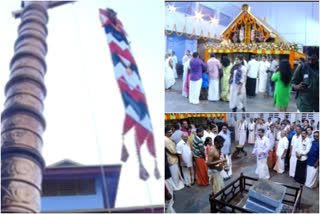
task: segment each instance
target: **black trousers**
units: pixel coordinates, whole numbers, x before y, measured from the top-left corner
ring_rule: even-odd
[[[246,88],[246,92],[248,96],[255,96],[256,94],[255,95],[256,87],[256,78],[253,78],[247,77]]]

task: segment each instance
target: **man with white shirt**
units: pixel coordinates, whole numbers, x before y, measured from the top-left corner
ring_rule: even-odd
[[[175,55],[175,51],[172,51],[172,58],[171,56],[173,63],[173,67],[174,77],[177,78],[178,78],[178,75],[176,70],[176,66],[178,62],[177,56]]]
[[[259,117],[256,127],[256,138],[258,135],[258,130],[260,129],[264,129],[264,132],[268,131],[267,130],[267,128],[265,124],[264,124],[262,119],[260,118]]]
[[[269,140],[270,147],[269,148],[268,157],[267,162],[269,170],[270,169],[272,169],[274,165],[276,160],[275,143],[275,138],[274,125],[270,125],[269,130],[267,130],[266,135],[266,136]]]
[[[269,179],[270,177],[269,171],[267,163],[268,152],[270,147],[269,139],[265,136],[264,135],[264,129],[259,129],[258,132],[258,136],[255,142],[251,157],[252,159],[255,155],[257,158],[257,166],[256,171],[255,171],[259,178],[260,179]]]
[[[248,125],[249,136],[248,137],[248,143],[253,145],[255,141],[255,127],[256,123],[255,125],[253,118],[250,118],[250,121]]]
[[[188,142],[188,134],[184,132],[183,132],[181,136],[181,140],[182,139],[177,145],[177,153],[180,159],[181,166],[182,172],[184,178],[184,182],[187,187],[190,187],[194,182],[193,164],[192,159],[192,152],[190,146]]]
[[[278,143],[277,148],[276,154],[277,158],[276,165],[275,163],[274,170],[281,174],[282,173],[285,171],[285,158],[287,151],[288,147],[288,143],[289,143],[288,139],[286,136],[286,131],[282,130],[281,133],[281,137]]]
[[[224,170],[221,172],[224,179],[230,178],[232,174],[232,170],[231,153],[231,137],[230,132],[228,129],[227,123],[222,125],[222,129],[219,133],[219,136],[223,137],[225,141],[224,142],[223,146],[221,149],[222,154],[223,154],[225,159],[227,160],[226,164],[229,166],[227,171],[225,170]]]
[[[247,71],[248,69],[247,77],[246,90],[247,96],[252,97],[253,97],[257,94],[255,92],[256,90],[257,80],[260,64],[255,58],[255,55],[253,55],[252,54],[251,59],[247,65]]]
[[[298,144],[296,151],[297,162],[295,174],[294,178],[295,180],[296,181],[301,184],[304,184],[306,180],[306,175],[307,165],[308,153],[310,149],[312,144],[307,136],[306,130],[302,130],[301,133],[301,135],[302,139],[300,144]]]
[[[247,122],[245,117],[244,118],[244,115],[240,121],[239,128],[238,126],[239,132],[239,145],[245,146],[243,145],[245,144],[247,137],[246,138],[247,133]]]
[[[310,126],[314,127],[313,128],[313,130],[317,130],[317,124],[316,126],[315,121],[316,120],[312,119],[310,121]]]
[[[179,123],[175,123],[177,124],[174,124],[173,129],[174,127],[174,131],[170,138],[171,138],[171,139],[177,146],[177,142],[178,143],[180,142],[182,138],[181,137],[182,133],[183,133],[180,128],[180,124]]]
[[[183,59],[183,68],[182,85],[182,96],[187,97],[188,97],[189,93],[189,81],[188,77],[190,70],[190,66],[191,54],[190,57],[187,57],[185,63]]]
[[[235,142],[237,143],[239,140],[239,127],[238,129],[240,121],[238,121],[236,116],[234,116],[234,118],[232,122],[232,125],[234,128]]]
[[[296,153],[297,147],[300,143],[301,145],[301,127],[300,125],[296,125],[296,133],[293,137],[291,142],[290,151],[290,159],[289,176],[294,178],[296,169],[297,161]]]
[[[315,131],[314,134],[314,140],[312,143],[312,145],[308,154],[307,167],[307,174],[306,179],[305,186],[309,188],[316,188],[317,186],[319,174],[319,131]]]
[[[307,138],[309,138],[310,142],[313,142],[314,141],[313,134],[313,127],[312,126],[308,126],[306,129],[307,133]]]
[[[183,65],[190,59],[192,58],[190,50],[187,50],[185,55],[183,56],[182,61]]]
[[[273,123],[271,119],[271,117],[269,117],[267,123],[266,122],[267,130],[269,130],[270,125]]]
[[[259,93],[265,93],[267,88],[268,76],[267,72],[270,67],[270,63],[267,61],[265,56],[262,56],[262,61],[260,61],[259,74]]]
[[[268,77],[267,94],[268,96],[272,96],[273,90],[274,92],[274,87],[275,85],[273,81],[271,81],[271,78],[274,73],[276,73],[277,70],[279,66],[277,61],[275,55],[272,55],[271,57],[272,59],[270,67],[270,72],[268,73]]]
[[[203,131],[203,136],[201,138],[202,141],[205,142],[206,138],[209,137],[209,132],[210,134],[211,130],[208,131],[208,127],[209,126],[205,125],[203,127],[202,125]]]

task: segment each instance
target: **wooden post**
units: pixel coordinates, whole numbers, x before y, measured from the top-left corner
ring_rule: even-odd
[[[55,2],[26,1],[23,9],[13,13],[15,18],[21,17],[21,22],[18,28],[18,37],[14,45],[14,55],[10,63],[10,78],[5,87],[5,92],[6,100],[4,106],[5,108],[1,115],[1,124],[2,126],[1,139],[2,144],[1,149],[1,212],[40,212],[42,173],[45,166],[45,163],[41,153],[43,143],[42,139],[42,135],[45,129],[45,120],[42,113],[44,108],[43,101],[46,95],[46,90],[44,82],[44,78],[46,71],[46,65],[45,58],[47,51],[47,44],[46,44],[48,15],[47,10]]]

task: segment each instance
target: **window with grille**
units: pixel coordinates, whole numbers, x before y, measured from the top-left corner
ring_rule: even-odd
[[[96,194],[95,181],[94,177],[91,179],[72,179],[50,180],[44,180],[42,184],[42,196],[60,196],[81,195],[89,195]]]
[[[314,117],[313,113],[302,113],[302,119],[306,119],[309,120],[314,119]]]
[[[278,118],[279,117],[279,113],[269,113],[269,117],[274,118]]]

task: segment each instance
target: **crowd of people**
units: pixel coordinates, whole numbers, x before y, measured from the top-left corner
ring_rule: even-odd
[[[292,90],[296,92],[296,102],[298,111],[303,112],[319,112],[319,47],[310,47],[306,49],[307,61],[301,58],[297,67],[293,70],[290,65],[288,59],[281,59],[279,63],[274,55],[251,55],[250,59],[247,63],[243,55],[237,55],[234,62],[231,62],[227,55],[222,56],[221,62],[217,59],[214,53],[210,53],[210,58],[206,63],[199,58],[199,54],[195,52],[191,55],[189,49],[182,59],[183,66],[182,85],[182,96],[188,97],[190,103],[195,104],[199,104],[201,99],[215,102],[220,100],[229,102],[229,106],[234,113],[238,110],[246,111],[246,99],[255,97],[258,92],[267,96],[273,96],[274,104],[282,112],[286,111],[289,103]],[[166,89],[170,89],[174,84],[177,77],[176,70],[177,58],[174,52],[166,54],[166,62],[165,81]]]
[[[180,190],[186,187],[192,187],[196,181],[199,186],[205,186],[212,185],[212,189],[214,193],[219,192],[224,186],[224,181],[232,176],[232,161],[231,142],[233,141],[240,146],[244,147],[246,143],[253,145],[250,158],[256,158],[257,163],[255,173],[259,179],[270,179],[270,169],[282,175],[287,169],[289,176],[294,178],[295,181],[309,188],[314,188],[318,185],[319,163],[319,121],[316,125],[314,120],[310,121],[306,120],[290,122],[286,116],[283,120],[279,118],[274,121],[270,118],[266,121],[262,118],[250,118],[248,123],[244,115],[239,121],[235,117],[230,125],[208,119],[207,124],[203,125],[190,124],[185,119],[171,127],[165,126],[165,179],[166,199],[176,191]],[[230,129],[234,134],[234,140],[233,138]],[[233,125],[233,129],[229,128]]]

